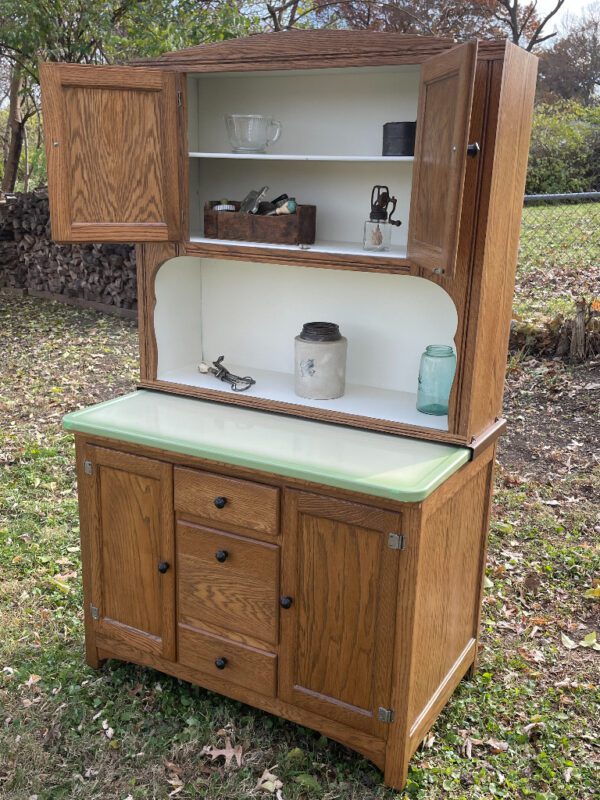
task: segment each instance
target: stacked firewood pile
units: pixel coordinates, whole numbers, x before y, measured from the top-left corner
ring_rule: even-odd
[[[26,284],[26,269],[23,264],[19,262],[17,252],[17,245],[14,238],[12,226],[5,228],[5,222],[7,213],[9,206],[7,202],[0,202],[0,287],[23,288]]]
[[[0,214],[0,286],[23,287],[33,291],[76,298],[126,309],[136,309],[136,286],[135,251],[131,245],[103,244],[60,245],[51,241],[47,191],[39,191],[16,195],[15,200],[9,200]],[[6,238],[12,235],[14,241],[2,241],[2,230]]]

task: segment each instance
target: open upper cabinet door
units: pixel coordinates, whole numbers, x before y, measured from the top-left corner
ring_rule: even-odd
[[[56,241],[131,242],[173,241],[180,239],[179,184],[177,154],[177,101],[175,75],[158,70],[134,67],[86,66],[58,63],[42,63],[40,69],[44,125],[48,170],[49,197],[52,235]]]
[[[450,276],[454,274],[457,253],[463,190],[477,53],[477,42],[468,42],[427,60],[422,64],[418,111],[407,251],[408,257],[415,265]]]

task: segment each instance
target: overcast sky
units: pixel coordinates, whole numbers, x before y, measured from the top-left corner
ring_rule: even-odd
[[[560,25],[565,16],[578,16],[594,0],[567,0],[557,14],[552,19],[549,25],[555,28]],[[538,11],[541,17],[549,12],[556,4],[556,0],[538,0]]]

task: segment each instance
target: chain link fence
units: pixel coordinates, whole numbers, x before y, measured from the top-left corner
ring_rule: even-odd
[[[584,193],[536,195],[525,196],[522,222],[519,261],[520,272],[526,272],[531,269],[542,268],[562,267],[568,270],[585,270],[600,264],[600,192]]]

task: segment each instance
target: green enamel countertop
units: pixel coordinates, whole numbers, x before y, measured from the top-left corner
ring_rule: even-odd
[[[420,502],[471,458],[469,448],[427,442],[209,402],[202,400],[140,390],[127,395],[64,416],[64,427],[69,430],[268,472],[405,502]]]

